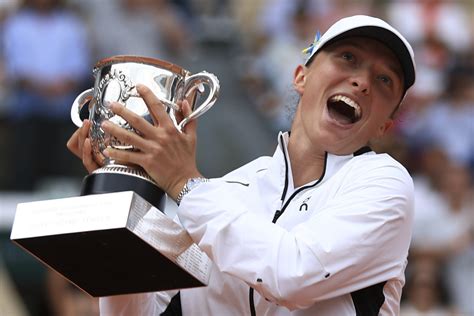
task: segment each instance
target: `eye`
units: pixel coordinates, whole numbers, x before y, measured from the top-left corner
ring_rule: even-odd
[[[378,80],[379,80],[383,83],[387,85],[390,85],[392,83],[392,79],[388,76],[384,75],[380,75],[378,76]]]
[[[355,59],[354,53],[353,55],[351,52],[345,52],[343,53],[342,54],[342,58],[348,61],[354,61]]]

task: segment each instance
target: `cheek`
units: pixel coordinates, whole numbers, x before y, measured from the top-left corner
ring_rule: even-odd
[[[374,115],[368,123],[367,130],[366,128],[366,133],[369,138],[376,137],[380,137],[384,135],[386,131],[390,126],[391,119],[390,121],[389,116],[389,114],[383,113],[384,114],[378,113],[376,114],[378,115]]]
[[[305,93],[301,98],[301,109],[302,119],[313,124],[322,114],[323,108],[325,105],[321,98],[321,94],[318,90],[314,89],[308,93]]]
[[[323,78],[334,78],[329,75],[323,73],[319,75],[313,75],[307,78],[306,83],[304,88],[304,92],[302,95],[302,99],[305,99],[307,103],[313,104],[311,105],[316,107],[316,104],[320,103],[323,98],[325,93],[331,85],[334,85],[334,79],[331,80],[331,82]]]

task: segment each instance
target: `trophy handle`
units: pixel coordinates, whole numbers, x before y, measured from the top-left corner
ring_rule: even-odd
[[[188,116],[181,121],[178,126],[178,130],[182,131],[185,125],[191,120],[195,119],[203,114],[213,106],[216,101],[219,93],[220,85],[218,79],[214,74],[204,71],[190,76],[185,79],[184,88],[184,97],[187,97],[197,89],[201,92],[203,91],[203,83],[209,87],[209,93],[207,99],[203,102]]]
[[[88,114],[89,113],[88,108],[84,108],[84,104],[85,106],[93,97],[93,88],[91,88],[84,91],[77,96],[72,105],[71,110],[71,119],[74,124],[78,127],[81,127],[83,122],[82,122],[85,118],[84,116]]]

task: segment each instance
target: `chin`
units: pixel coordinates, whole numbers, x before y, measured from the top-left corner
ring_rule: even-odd
[[[325,149],[328,153],[340,156],[344,155],[348,155],[352,154],[356,151],[365,146],[365,143],[360,144],[354,144],[354,141],[350,142],[338,143],[338,139],[330,138],[328,142],[325,145],[324,143]]]

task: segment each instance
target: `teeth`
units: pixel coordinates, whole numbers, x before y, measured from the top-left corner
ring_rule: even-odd
[[[338,101],[342,101],[353,108],[354,108],[355,112],[355,117],[358,118],[359,118],[361,114],[361,110],[359,105],[358,104],[358,103],[346,96],[341,95],[337,95],[333,97],[332,96],[331,101],[335,102]]]

